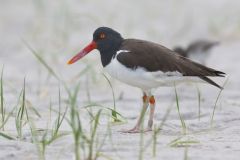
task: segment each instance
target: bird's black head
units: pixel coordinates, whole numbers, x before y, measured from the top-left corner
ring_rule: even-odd
[[[123,40],[123,39],[120,34],[116,31],[110,28],[106,27],[100,27],[96,29],[93,35],[93,41],[95,42],[97,47],[96,47],[101,53],[102,54],[108,52],[116,51],[120,46]]]
[[[68,64],[71,64],[75,62],[83,57],[94,49],[98,49],[100,51],[101,57],[102,62],[103,66],[107,65],[120,47],[123,40],[123,39],[119,33],[110,28],[106,27],[100,27],[96,29],[93,35],[93,39],[91,43],[88,45],[81,51],[68,62]]]

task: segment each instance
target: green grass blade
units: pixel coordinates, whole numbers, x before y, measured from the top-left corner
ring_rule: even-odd
[[[155,135],[156,137],[151,138],[146,144],[145,143],[144,150],[145,150],[149,147],[152,142],[155,143],[152,141],[157,141],[157,139],[153,139],[158,137],[156,136],[158,134],[159,134],[164,125],[167,120],[167,118],[168,118],[173,107],[173,105],[174,104],[170,105],[164,115],[162,122],[161,121],[160,126],[159,124],[154,132],[156,133],[154,133]],[[153,144],[153,151],[155,146],[156,147],[157,146]]]
[[[99,122],[99,120],[101,113],[102,110],[99,110],[97,113],[97,115],[95,117],[93,129],[91,132],[91,136],[90,140],[89,149],[88,159],[93,159],[93,146],[95,139],[95,137],[97,129]]]
[[[23,88],[21,94],[22,92],[22,102],[17,112],[17,114],[15,120],[16,127],[18,135],[18,136],[21,140],[22,136],[22,132],[23,122],[23,118],[25,110],[25,103],[26,105],[25,100],[25,77],[24,79],[24,83]]]
[[[1,124],[0,129],[5,125],[11,116],[13,116],[14,111],[16,110],[20,102],[21,97],[22,93],[22,90],[21,93],[19,95],[17,103],[15,107],[13,107],[13,109],[9,112],[7,118],[6,116],[5,120],[3,124]]]
[[[185,122],[180,113],[179,100],[176,87],[175,82],[174,85],[175,92],[176,104],[178,113],[181,123],[183,131],[183,134],[186,134],[186,126]]]
[[[48,71],[48,72],[60,82],[62,83],[65,89],[68,94],[69,95],[70,95],[70,91],[67,86],[65,82],[61,80],[61,79],[56,73],[40,55],[37,51],[32,48],[23,38],[22,41],[25,45],[37,59]]]
[[[1,136],[9,140],[15,140],[15,138],[6,134],[2,132],[0,132],[0,136]]]
[[[3,126],[2,123],[3,125],[5,121],[5,114],[4,103],[4,99],[3,84],[3,73],[4,67],[3,65],[1,74],[0,87],[0,94],[1,92],[0,98],[0,102],[1,100],[0,105],[1,117],[1,121],[2,129],[4,130],[4,125]]]
[[[194,140],[181,140],[185,137],[183,136],[181,136],[171,141],[168,145],[168,146],[173,147],[187,147],[193,145],[198,144],[201,142]]]
[[[211,117],[211,127],[212,129],[214,118],[215,112],[217,105],[217,103],[223,90],[223,89],[221,89],[218,94],[215,102],[214,105],[213,111]],[[230,78],[227,78],[224,83],[223,86],[223,88],[225,87],[229,79]]]
[[[33,111],[34,114],[38,116],[38,118],[41,118],[41,114],[39,113],[37,109],[32,106],[28,106],[28,108],[32,111]]]
[[[35,51],[23,38],[22,41],[25,45],[31,52],[41,63],[42,64],[46,67],[44,68],[47,68],[48,72],[52,75],[57,79],[60,81],[61,81],[59,77],[54,71],[45,61],[37,52],[38,51]]]
[[[112,84],[111,83],[107,76],[104,74],[103,75],[104,77],[107,81],[110,87],[112,92],[113,102],[113,107],[114,109],[112,111],[113,122],[122,122],[121,119],[118,118],[116,112],[116,102],[115,95]]]
[[[200,122],[201,114],[201,94],[200,90],[198,86],[196,86],[197,90],[198,102],[198,119]]]

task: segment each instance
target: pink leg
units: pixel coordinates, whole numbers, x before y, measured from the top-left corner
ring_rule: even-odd
[[[121,131],[124,133],[139,133],[140,131],[140,127],[143,122],[145,113],[149,104],[149,99],[145,93],[144,92],[143,101],[143,107],[140,115],[138,119],[137,123],[134,128],[133,128],[129,130]]]
[[[145,131],[145,132],[150,131],[152,131],[153,121],[154,114],[155,108],[155,100],[154,96],[152,96],[149,98],[150,108],[150,113],[148,122],[148,126],[146,130]]]

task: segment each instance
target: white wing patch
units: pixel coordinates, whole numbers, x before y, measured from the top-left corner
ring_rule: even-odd
[[[128,50],[118,50],[116,53],[116,57],[119,53],[130,52],[129,50]]]

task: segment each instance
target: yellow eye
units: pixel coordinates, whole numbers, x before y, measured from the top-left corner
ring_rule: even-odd
[[[99,37],[101,38],[99,39],[103,39],[107,36],[103,33],[101,33]]]

